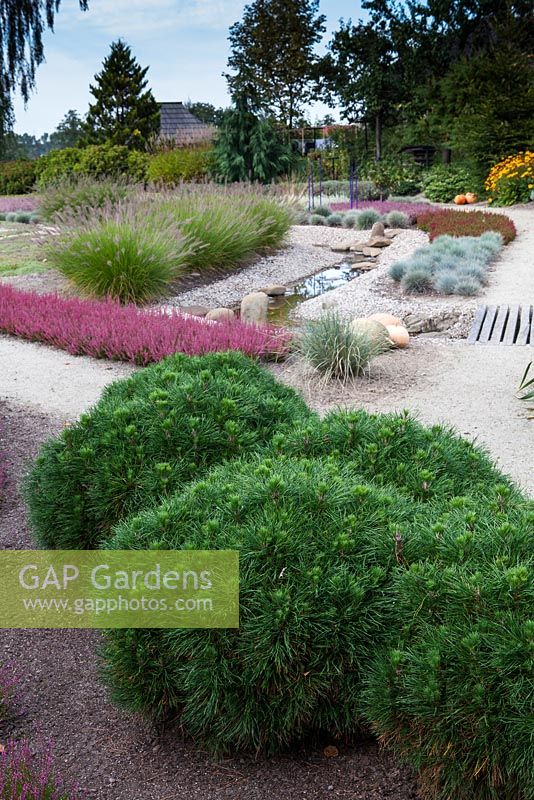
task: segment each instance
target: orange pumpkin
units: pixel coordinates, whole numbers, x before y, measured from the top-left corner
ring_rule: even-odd
[[[410,342],[410,337],[406,328],[401,325],[387,325],[387,330],[390,340],[395,347],[402,348],[408,347]]]
[[[458,205],[462,205],[467,203],[467,200],[466,195],[461,194],[454,197],[454,203]]]
[[[477,195],[471,192],[469,192],[465,194],[466,202],[469,204],[475,203],[477,200]]]
[[[386,313],[375,313],[369,317],[369,319],[378,322],[387,327],[389,325],[400,326],[403,324],[400,319],[390,314]]]

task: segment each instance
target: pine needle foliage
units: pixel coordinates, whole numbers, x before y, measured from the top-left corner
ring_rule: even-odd
[[[227,352],[194,357],[177,354],[108,387],[97,405],[59,436],[45,444],[28,478],[26,492],[34,535],[43,547],[65,549],[95,548],[107,537],[112,526],[124,516],[154,503],[205,472],[212,465],[238,457],[266,445],[276,431],[291,424],[295,418],[314,417],[293,390],[278,383],[252,360],[238,353]]]

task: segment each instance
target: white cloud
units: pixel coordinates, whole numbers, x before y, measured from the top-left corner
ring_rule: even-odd
[[[84,13],[80,12],[77,0],[64,0],[57,18],[56,29],[77,28],[81,25],[114,37],[121,36],[125,38],[129,36],[147,37],[161,31],[176,32],[198,27],[214,30],[225,30],[241,16],[244,4],[241,0],[89,0],[89,10]]]

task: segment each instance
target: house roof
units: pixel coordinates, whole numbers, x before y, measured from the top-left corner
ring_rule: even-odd
[[[196,117],[184,106],[182,102],[159,102],[160,110],[160,136],[185,141],[195,141],[210,140],[213,136],[213,130],[211,126],[205,124]]]

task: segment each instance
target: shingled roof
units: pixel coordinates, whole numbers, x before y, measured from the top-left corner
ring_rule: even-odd
[[[160,110],[160,136],[173,139],[178,143],[185,143],[196,142],[210,140],[213,138],[213,128],[207,125],[194,116],[181,102],[159,102]]]

